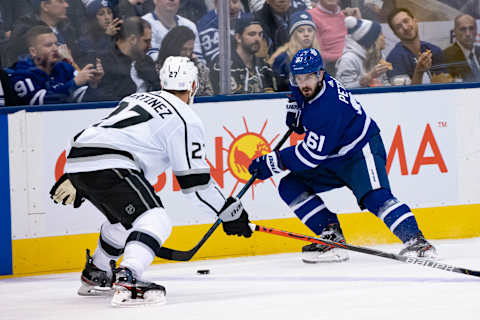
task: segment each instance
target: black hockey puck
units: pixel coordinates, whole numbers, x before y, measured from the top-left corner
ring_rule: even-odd
[[[197,269],[197,274],[203,274],[205,275],[210,273],[210,270],[208,269],[199,269],[198,271]]]

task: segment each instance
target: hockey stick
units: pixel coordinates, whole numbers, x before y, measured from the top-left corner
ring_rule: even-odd
[[[315,243],[362,253],[399,261],[407,263],[429,267],[441,270],[459,273],[473,276],[480,277],[480,271],[471,270],[442,263],[432,260],[421,258],[409,257],[377,250],[369,248],[351,245],[344,243],[340,243],[309,236],[261,226],[250,223],[250,226],[252,230],[276,235],[289,238]]]
[[[219,217],[198,243],[191,250],[185,251],[181,251],[172,249],[165,247],[160,247],[156,254],[158,257],[169,260],[180,261],[189,261],[203,245],[221,223],[222,221]],[[239,192],[236,196],[236,199],[240,199],[246,192],[256,179],[256,175],[255,173]],[[285,142],[293,131],[292,129],[289,129],[283,136],[281,140],[277,144],[274,148],[275,151],[280,148]]]

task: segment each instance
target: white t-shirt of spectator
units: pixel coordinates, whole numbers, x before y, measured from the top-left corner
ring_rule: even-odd
[[[170,29],[166,28],[158,18],[153,11],[141,17],[149,22],[152,28],[152,33],[151,48],[147,54],[155,61],[156,61],[163,39],[169,31]],[[198,32],[195,24],[190,20],[180,16],[176,15],[175,17],[177,26],[185,26],[189,28],[194,32],[195,36],[194,47],[193,52],[200,60],[204,60],[201,49]]]

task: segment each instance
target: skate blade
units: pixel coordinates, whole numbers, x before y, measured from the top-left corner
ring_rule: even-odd
[[[104,287],[92,286],[85,284],[82,283],[81,287],[78,289],[77,294],[81,296],[112,296],[113,292],[112,288],[108,287]]]
[[[342,252],[339,250],[334,249],[322,254],[318,252],[306,252],[302,253],[302,262],[312,264],[321,263],[338,263],[343,262],[349,260],[349,256],[347,252]]]
[[[112,298],[111,305],[115,307],[133,307],[140,306],[153,305],[157,306],[166,304],[167,300],[164,292],[159,290],[150,290],[144,293],[143,298],[132,299],[130,290],[123,288],[116,289]]]

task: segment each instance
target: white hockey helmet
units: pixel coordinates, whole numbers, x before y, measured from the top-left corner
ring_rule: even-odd
[[[192,91],[192,86],[195,81],[195,88],[194,92],[191,92],[191,103],[198,88],[198,70],[194,63],[188,57],[174,56],[170,56],[164,62],[159,74],[161,86],[163,90],[188,91]]]

